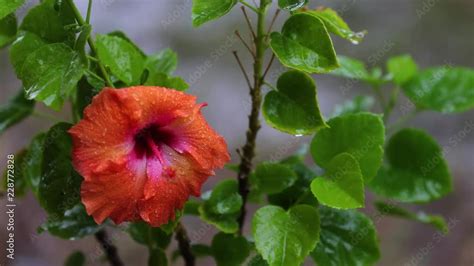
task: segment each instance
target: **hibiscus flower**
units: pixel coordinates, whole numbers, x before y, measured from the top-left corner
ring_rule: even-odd
[[[175,218],[175,210],[182,209],[190,195],[199,196],[202,184],[214,173],[214,169],[223,167],[230,159],[224,139],[213,130],[205,120],[200,111],[207,104],[196,104],[196,97],[175,90],[159,87],[136,86],[128,88],[116,89],[106,88],[99,93],[84,111],[84,118],[69,130],[73,140],[73,166],[84,178],[81,187],[81,199],[88,213],[99,224],[109,217],[117,224],[127,221],[143,220],[153,226],[160,226]]]

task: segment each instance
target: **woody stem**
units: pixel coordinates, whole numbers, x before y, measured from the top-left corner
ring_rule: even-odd
[[[108,260],[111,266],[123,266],[123,263],[120,258],[118,254],[117,249],[112,243],[104,229],[103,229],[95,233],[95,237],[99,243],[100,243],[102,248],[106,254]]]
[[[258,9],[257,16],[258,16],[256,36],[253,40],[256,48],[255,57],[253,67],[253,85],[250,89],[250,93],[252,104],[251,112],[249,116],[249,120],[248,129],[246,135],[246,142],[241,150],[241,159],[237,176],[239,187],[239,192],[242,198],[242,205],[238,219],[239,227],[239,234],[242,234],[242,229],[244,225],[246,213],[246,206],[249,189],[248,179],[252,168],[252,162],[255,156],[255,150],[257,134],[261,126],[259,120],[260,108],[262,99],[261,90],[263,83],[263,63],[266,46],[265,41],[266,36],[265,31],[265,20],[268,3],[266,0],[262,0]]]
[[[181,222],[179,223],[178,223],[175,229],[175,237],[178,242],[178,244],[179,250],[185,262],[185,266],[194,266],[195,264],[195,258],[193,253],[192,252],[189,238],[185,229]]]

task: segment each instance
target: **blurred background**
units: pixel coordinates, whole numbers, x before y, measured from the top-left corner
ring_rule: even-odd
[[[233,33],[237,29],[246,37],[248,32],[239,8],[235,8],[229,16],[194,29],[191,24],[192,0],[96,0],[93,5],[92,22],[94,33],[105,33],[115,30],[122,30],[149,55],[168,47],[177,52],[179,57],[178,74],[192,85],[188,92],[197,95],[200,102],[208,102],[204,114],[212,126],[227,140],[234,162],[238,162],[235,150],[243,144],[250,107],[246,84],[231,52],[236,49],[250,71],[251,59]],[[446,64],[474,67],[474,0],[310,0],[310,7],[327,6],[337,10],[353,30],[367,30],[368,34],[361,44],[355,45],[333,36],[337,53],[354,57],[365,61],[369,67],[383,66],[387,57],[403,53],[410,53],[421,67]],[[451,233],[440,239],[435,238],[435,231],[432,227],[389,217],[377,217],[370,203],[364,212],[372,216],[379,233],[382,257],[377,265],[459,265],[473,266],[474,260],[474,130],[467,125],[474,123],[474,110],[467,113],[447,115],[431,112],[422,113],[407,124],[424,129],[433,135],[442,146],[452,148],[446,155],[454,180],[454,193],[437,202],[423,206],[423,210],[442,215],[452,222]],[[73,250],[81,250],[87,255],[87,265],[102,265],[100,248],[92,236],[76,241],[66,241],[44,234],[37,235],[36,229],[47,217],[31,194],[16,202],[16,260],[8,265],[60,265]],[[371,94],[371,90],[362,84],[326,75],[316,75],[320,108],[326,116],[330,115],[335,105],[360,94]],[[310,141],[310,137],[293,137],[279,132],[262,123],[263,127],[259,134],[257,161],[283,158]],[[54,122],[43,118],[31,117],[22,123],[8,130],[0,139],[0,159],[24,147],[37,132],[47,130]],[[146,265],[148,254],[146,248],[135,243],[123,232],[109,230],[110,235],[127,265]],[[20,87],[9,61],[7,48],[0,51],[0,104],[5,103]],[[193,218],[184,218],[192,242],[210,242],[216,229]],[[1,220],[1,265],[5,265],[6,216],[2,210]],[[208,180],[203,190],[208,190],[219,178],[235,176],[230,172],[223,170]],[[273,82],[284,69],[275,63],[268,77]],[[392,119],[396,120],[408,102],[403,96]],[[78,5],[84,13],[88,1],[77,0]],[[283,11],[274,28],[279,29],[284,20]],[[201,260],[199,265],[214,265],[213,260]],[[66,105],[61,116],[67,120],[69,109]],[[460,137],[454,148],[448,139]],[[58,115],[37,104],[41,111]],[[19,9],[19,16],[23,17],[27,9]],[[171,265],[183,265],[179,259]],[[38,3],[30,0],[27,6]],[[176,248],[174,242],[169,252]],[[244,231],[249,233],[248,223]]]

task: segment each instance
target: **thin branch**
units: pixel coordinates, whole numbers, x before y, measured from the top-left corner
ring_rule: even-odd
[[[92,0],[88,0],[87,14],[86,19],[86,24],[90,24],[91,11],[92,5]]]
[[[273,85],[266,81],[263,81],[263,85],[264,84],[273,90],[277,90],[278,89],[273,86]]]
[[[238,56],[237,51],[233,51],[233,54],[236,59],[237,62],[244,76],[249,87],[250,88],[252,88],[252,86],[250,82],[250,80],[241,61],[239,57]]]
[[[103,229],[95,233],[95,237],[99,243],[100,243],[102,248],[106,254],[108,260],[111,266],[122,266],[124,265],[118,255],[117,248],[113,245],[106,232],[104,229]]]
[[[243,227],[245,222],[246,212],[246,205],[249,192],[249,178],[252,168],[252,162],[255,156],[256,142],[257,135],[260,128],[261,127],[259,119],[260,111],[262,100],[261,90],[263,83],[262,75],[264,55],[266,50],[265,41],[265,29],[266,1],[260,1],[260,5],[258,15],[257,30],[257,34],[254,39],[256,50],[256,57],[253,66],[254,82],[253,87],[250,88],[250,94],[252,102],[251,112],[249,116],[248,129],[246,135],[246,142],[241,150],[242,154],[237,177],[238,181],[239,193],[242,198],[242,204],[239,217],[238,216],[239,229],[238,233],[242,236]]]
[[[241,0],[240,3],[247,7],[256,13],[260,12],[256,9],[256,8],[245,1],[243,0]]]
[[[266,68],[262,77],[262,79],[266,79],[265,78],[271,67],[273,63],[275,56],[275,55],[273,52],[270,60]]]
[[[279,9],[277,9],[272,19],[266,35],[266,40],[268,40],[270,34],[274,24],[281,10]]]
[[[83,18],[76,6],[73,0],[67,0],[68,3],[72,10],[79,25],[80,26],[84,25],[86,23]],[[108,74],[105,68],[102,63],[99,60],[97,63],[99,67],[101,73],[108,87],[114,87],[113,83],[112,83]],[[89,36],[87,40],[90,48],[93,55],[97,55],[97,50],[94,43],[92,39],[93,38]]]
[[[249,51],[253,58],[255,58],[255,54],[254,52],[241,36],[239,32],[238,31],[237,29],[235,32],[234,32],[236,36],[240,39],[243,44],[247,49]]]
[[[181,223],[181,222],[177,224],[175,231],[175,237],[178,242],[178,244],[179,250],[182,256],[185,261],[185,265],[188,266],[194,266],[195,264],[195,258],[192,252],[189,238],[188,237],[187,233],[184,227]]]
[[[251,21],[248,16],[246,10],[244,6],[241,6],[241,9],[243,13],[248,26],[252,35],[254,41],[256,39],[256,35],[254,31],[252,26]]]

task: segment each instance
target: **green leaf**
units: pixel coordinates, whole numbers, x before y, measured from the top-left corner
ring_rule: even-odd
[[[283,65],[292,68],[310,73],[322,73],[330,71],[338,67],[338,63],[332,42],[326,28],[321,20],[314,16],[303,13],[298,13],[290,17],[285,23],[280,34],[274,31],[271,35],[271,40],[270,45],[273,51]]]
[[[0,20],[0,48],[2,48],[13,42],[16,36],[17,32],[17,22],[16,17],[13,13],[1,19]]]
[[[222,233],[218,233],[213,237],[211,248],[212,246],[213,255],[216,261],[218,266],[238,266],[242,264],[250,254],[250,248],[249,244],[245,238],[241,236],[236,236],[228,234]]]
[[[170,75],[176,70],[177,66],[177,54],[169,48],[163,50],[156,54],[150,56],[146,58],[145,64],[145,68],[149,71],[151,75],[158,73],[164,73]]]
[[[255,242],[256,248],[263,258],[268,262],[270,266],[279,265],[291,266],[301,264],[309,253],[314,249],[319,239],[320,225],[319,215],[317,209],[308,205],[295,205],[287,211],[277,206],[266,206],[257,210],[252,219],[252,231]]]
[[[311,77],[303,72],[293,70],[283,73],[279,78],[277,84],[277,91],[270,91],[265,97],[263,105],[263,114],[267,122],[273,127],[284,132],[297,135],[306,134],[311,134],[326,125],[318,107],[316,85]]]
[[[317,202],[315,198],[309,193],[309,189],[311,182],[316,175],[313,171],[306,166],[302,158],[298,156],[292,156],[285,159],[280,162],[288,166],[296,173],[298,178],[293,185],[287,188],[280,193],[268,195],[268,200],[270,204],[279,206],[285,209],[289,209],[290,207],[297,203],[302,203],[314,206],[317,206]]]
[[[48,220],[39,228],[39,232],[47,231],[51,234],[58,237],[65,239],[72,240],[76,240],[84,237],[90,235],[94,234],[100,230],[101,226],[96,224],[92,217],[87,214],[85,208],[82,204],[83,203],[79,203],[70,209],[65,211],[63,215],[59,215],[53,214],[48,216]]]
[[[80,202],[80,186],[82,179],[80,175],[76,173],[72,166],[71,159],[72,141],[70,136],[67,132],[72,124],[64,123],[58,123],[51,128],[46,135],[44,143],[42,170],[42,174],[39,186],[38,194],[40,203],[45,210],[51,215],[55,215],[61,218],[66,212]]]
[[[158,74],[150,75],[144,85],[153,86],[157,86],[174,89],[181,91],[187,90],[189,86],[182,78],[178,77],[171,77],[164,73],[156,73]]]
[[[75,23],[75,18],[73,13],[66,1],[46,0],[40,4],[30,9],[20,26],[21,30],[30,32],[35,34],[45,41],[49,43],[65,42],[72,46],[75,40],[75,32],[67,27],[67,26]]]
[[[82,25],[79,29],[78,37],[74,45],[74,50],[78,52],[80,54],[82,62],[88,67],[85,68],[89,68],[89,60],[88,55],[86,49],[87,43],[92,31],[92,26],[88,24],[84,24],[86,25]]]
[[[197,27],[207,22],[218,18],[223,16],[229,12],[236,5],[238,1],[236,0],[193,0],[192,15],[193,26]]]
[[[339,64],[340,62],[340,67],[330,72],[330,74],[343,77],[350,79],[363,80],[368,80],[370,79],[370,75],[367,70],[364,62],[360,61],[360,60],[344,56],[339,55],[338,58]]]
[[[11,99],[7,104],[0,106],[0,134],[4,133],[6,129],[20,122],[27,117],[32,113],[35,105],[34,101],[27,100],[24,95],[24,91],[22,90],[17,93],[17,95]]]
[[[253,180],[254,184],[252,184],[259,192],[269,194],[273,194],[278,193],[291,186],[295,183],[298,178],[295,172],[288,166],[283,164],[275,163],[260,163],[256,168],[255,172],[253,176]]]
[[[33,138],[28,148],[28,151],[25,158],[24,164],[22,168],[23,174],[27,183],[30,188],[35,196],[38,197],[39,184],[41,179],[43,159],[43,155],[44,143],[46,137],[46,133],[40,133]]]
[[[321,227],[320,240],[316,247],[310,254],[318,266],[361,265],[372,265],[380,258],[380,252],[378,246],[378,241],[375,228],[371,220],[363,214],[354,210],[338,210],[326,207],[320,207],[319,211],[321,222]]]
[[[325,9],[312,10],[306,12],[317,17],[322,20],[328,31],[333,33],[341,37],[350,41],[354,44],[359,44],[365,36],[367,32],[366,31],[356,32],[352,31],[343,19],[338,15],[336,11],[330,8],[323,8]]]
[[[238,229],[237,219],[240,214],[240,209],[242,205],[242,199],[238,191],[238,185],[236,180],[232,179],[222,181],[216,185],[212,191],[203,194],[204,203],[199,208],[199,212],[203,220],[214,225],[223,232],[228,233],[235,233]]]
[[[268,263],[259,255],[257,255],[255,256],[251,259],[247,265],[248,266],[268,266]]]
[[[338,116],[349,114],[359,113],[363,112],[370,111],[374,105],[375,101],[373,97],[369,96],[358,95],[353,98],[353,99],[345,101],[343,104],[337,105],[336,106],[332,115],[333,117]]]
[[[159,248],[154,248],[156,249],[150,249],[149,251],[150,255],[148,261],[148,266],[167,266],[168,264],[168,262],[166,254],[164,250]]]
[[[140,52],[140,54],[144,57],[146,57],[146,54],[142,51],[140,47],[133,42],[124,32],[120,31],[114,31],[107,34],[109,36],[115,36],[120,38],[126,41],[132,45],[136,50]]]
[[[6,168],[3,175],[3,181],[2,188],[6,191],[8,191],[8,188],[13,188],[15,197],[19,197],[23,196],[26,192],[27,188],[27,183],[25,179],[24,171],[24,167],[27,150],[23,149],[15,154],[14,157],[13,164],[7,164]],[[15,168],[12,169],[7,167],[11,165]]]
[[[106,67],[110,68],[110,71],[119,79],[129,85],[134,85],[139,84],[142,73],[144,69],[145,59],[137,48],[126,40],[116,36],[98,35],[96,39],[97,52],[99,58]]]
[[[379,202],[375,202],[375,206],[380,213],[384,215],[389,215],[393,216],[412,220],[431,225],[441,232],[446,233],[448,232],[448,228],[447,224],[445,220],[442,216],[438,215],[429,215],[422,211],[416,212],[412,212],[402,208],[393,204],[377,201]]]
[[[308,0],[278,0],[278,4],[281,9],[292,11],[299,9],[305,6],[308,2]]]
[[[336,117],[328,121],[329,127],[319,131],[313,139],[311,146],[311,153],[315,162],[324,169],[328,168],[332,159],[340,153],[346,152],[353,156],[357,161],[361,170],[365,182],[367,182],[375,176],[382,162],[383,148],[385,133],[384,125],[380,116],[369,113],[359,113],[357,114],[352,114]]]
[[[402,86],[404,92],[416,106],[422,109],[428,109],[444,113],[461,112],[474,108],[474,70],[466,68],[444,66],[442,67],[435,67],[427,69],[421,72],[408,82]]]
[[[46,44],[40,37],[33,33],[27,32],[20,32],[17,38],[10,48],[9,54],[11,62],[14,68],[16,75],[20,76],[23,65],[28,56],[35,51],[41,47]]]
[[[406,55],[402,55],[390,58],[387,62],[387,71],[391,74],[394,81],[397,85],[401,85],[407,82],[417,74],[418,70],[418,66],[410,55],[404,54]]]
[[[8,15],[14,12],[20,7],[24,4],[25,0],[0,0],[0,19],[2,19]]]
[[[167,233],[159,227],[152,227],[144,222],[135,222],[130,224],[127,230],[130,235],[135,241],[148,247],[154,249],[166,249],[171,241],[172,234]]]
[[[92,86],[88,81],[87,77],[82,77],[78,83],[77,85],[73,108],[75,117],[79,119],[83,117],[83,112],[86,107],[92,102],[92,98],[100,91]]]
[[[373,191],[379,195],[405,202],[429,202],[441,198],[452,191],[451,176],[449,172],[447,164],[443,157],[441,148],[432,137],[420,130],[414,129],[403,129],[392,136],[387,145],[386,150],[386,154],[388,165],[380,169],[379,173],[369,184]]]
[[[80,251],[76,251],[69,255],[64,264],[64,266],[84,266],[86,261],[85,255]]]
[[[347,153],[341,153],[332,159],[327,167],[324,175],[313,180],[311,184],[311,189],[313,193],[319,201],[321,203],[330,207],[344,209],[360,208],[365,206],[364,197],[364,181],[358,163],[354,157]]]
[[[184,214],[187,215],[199,215],[199,207],[201,204],[202,203],[197,201],[190,199],[185,203],[184,212]]]
[[[23,82],[26,92],[27,98],[41,101],[56,111],[60,111],[65,100],[72,95],[76,85],[83,75],[84,69],[78,53],[74,51],[64,44],[57,43],[45,45],[35,51],[28,56],[24,63],[21,71],[19,77]]]

